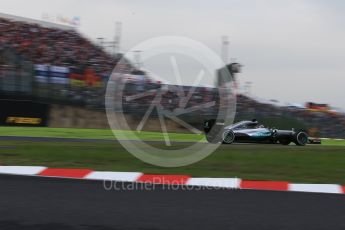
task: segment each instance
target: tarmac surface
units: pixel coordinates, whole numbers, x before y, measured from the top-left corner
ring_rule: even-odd
[[[218,189],[204,189],[179,186],[148,185],[128,183],[93,181],[71,179],[47,178],[26,176],[0,175],[0,230],[11,229],[39,230],[43,229],[58,230],[97,229],[95,230],[126,229],[154,230],[163,229],[232,229],[249,230],[277,229],[282,230],[289,229],[305,229],[322,230],[345,229],[345,195],[286,192]]]

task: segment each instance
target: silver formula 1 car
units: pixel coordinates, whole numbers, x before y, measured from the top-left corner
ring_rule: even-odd
[[[218,122],[215,120],[209,120],[204,122],[204,130],[206,137],[207,141],[211,143],[218,143],[231,144],[235,142],[250,143],[268,143],[277,144],[288,145],[292,142],[299,146],[303,146],[311,142],[308,135],[306,131],[302,130],[282,130],[267,128],[260,124],[256,120],[248,121],[243,121],[227,126],[225,126],[223,122]]]

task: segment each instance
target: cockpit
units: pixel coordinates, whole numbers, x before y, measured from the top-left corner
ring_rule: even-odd
[[[261,124],[258,123],[260,122],[254,121],[243,121],[236,123],[230,126],[227,127],[230,129],[236,130],[243,129],[254,129],[263,128],[265,127]]]

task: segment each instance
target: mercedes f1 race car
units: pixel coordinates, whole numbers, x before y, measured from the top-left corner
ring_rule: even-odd
[[[235,142],[250,143],[266,143],[288,145],[292,142],[299,146],[303,146],[309,143],[316,144],[317,140],[313,139],[310,139],[306,131],[302,130],[282,130],[266,128],[254,119],[255,120],[249,121],[243,121],[227,126],[225,126],[223,122],[218,122],[215,120],[209,120],[204,122],[204,130],[206,137],[207,141],[211,143],[218,143],[231,144]]]

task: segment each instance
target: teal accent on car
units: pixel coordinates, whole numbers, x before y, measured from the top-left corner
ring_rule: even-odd
[[[252,134],[249,136],[256,137],[266,137],[271,136],[271,132],[257,132]]]

